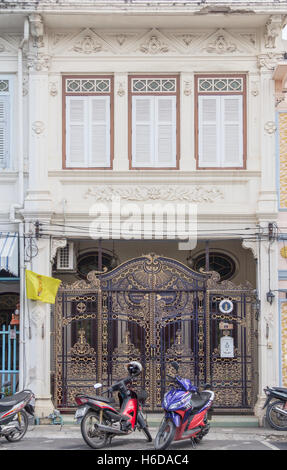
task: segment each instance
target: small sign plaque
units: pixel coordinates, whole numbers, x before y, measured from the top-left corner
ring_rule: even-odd
[[[223,313],[227,313],[227,314],[232,312],[233,310],[233,302],[231,300],[227,299],[223,299],[220,303],[219,306],[219,310]]]
[[[229,330],[233,329],[233,324],[231,323],[220,322],[219,325],[219,329],[222,330]]]
[[[233,358],[234,356],[234,340],[232,337],[228,336],[222,336],[220,340],[220,354],[221,358]]]

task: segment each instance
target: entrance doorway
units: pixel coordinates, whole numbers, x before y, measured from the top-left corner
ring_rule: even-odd
[[[216,281],[216,274],[195,272],[176,260],[151,254],[127,261],[109,272],[97,276],[95,272],[88,273],[88,282],[81,281],[59,289],[55,313],[55,395],[57,406],[64,409],[75,405],[74,396],[78,392],[94,393],[93,384],[98,381],[106,387],[126,375],[125,366],[130,360],[140,360],[144,370],[137,383],[148,392],[147,406],[150,411],[160,410],[163,394],[171,385],[167,376],[173,374],[170,363],[175,360],[179,363],[179,374],[191,379],[194,384],[202,386],[209,381],[214,388],[217,408],[251,409],[254,403],[256,386],[254,380],[256,364],[254,349],[255,339],[252,314],[253,294],[250,288],[236,288],[228,281],[220,287]],[[234,341],[233,357],[223,358],[220,350],[221,326],[224,322],[228,324]],[[220,301],[227,298],[235,304],[232,313],[222,313],[219,308]]]

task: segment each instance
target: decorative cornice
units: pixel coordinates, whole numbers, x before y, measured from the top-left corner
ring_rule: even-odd
[[[159,186],[152,185],[148,186],[139,185],[137,186],[103,186],[99,185],[88,189],[84,197],[92,197],[98,201],[111,201],[116,197],[132,201],[147,201],[151,200],[174,201],[185,201],[197,203],[212,203],[224,199],[224,194],[218,187],[211,187],[195,186],[191,187],[163,185]]]

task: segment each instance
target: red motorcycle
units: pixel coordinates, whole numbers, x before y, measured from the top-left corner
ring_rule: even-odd
[[[76,395],[75,399],[79,407],[76,412],[75,419],[81,422],[81,431],[83,438],[88,445],[94,449],[98,449],[110,444],[113,437],[121,435],[127,435],[137,429],[142,430],[145,435],[148,442],[152,441],[148,426],[142,412],[142,407],[147,397],[147,393],[143,390],[137,393],[132,389],[132,380],[141,373],[142,367],[140,363],[136,361],[132,361],[127,366],[129,376],[113,384],[106,392],[118,391],[120,411],[116,410],[113,405],[115,402],[112,398],[108,398],[101,396],[96,396],[92,397],[87,395],[81,394]],[[95,388],[99,388],[103,384],[95,384]]]

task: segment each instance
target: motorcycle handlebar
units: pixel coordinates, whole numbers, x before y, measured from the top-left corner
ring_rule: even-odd
[[[122,387],[124,387],[124,386],[132,381],[132,379],[131,377],[127,377],[127,378],[122,379],[111,386],[107,391],[108,392],[112,392],[118,390]]]

